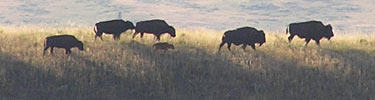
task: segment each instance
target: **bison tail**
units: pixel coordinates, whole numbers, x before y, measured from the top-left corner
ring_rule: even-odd
[[[97,26],[95,24],[95,27],[93,29],[96,35],[97,31]]]
[[[223,39],[221,40],[226,42],[226,39],[224,35],[222,38]]]
[[[290,33],[289,32],[288,27],[289,29],[288,25],[286,29],[286,34]]]
[[[45,48],[47,44],[47,39],[45,39],[43,44],[44,46]]]

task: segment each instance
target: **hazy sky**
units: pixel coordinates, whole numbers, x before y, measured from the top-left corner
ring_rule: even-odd
[[[99,21],[114,19],[120,17],[123,19],[132,21],[134,23],[138,21],[158,18],[164,19],[170,24],[179,28],[188,28],[192,27],[224,30],[231,29],[243,26],[252,26],[261,29],[272,31],[284,31],[288,23],[312,20],[320,20],[328,24],[332,24],[335,30],[350,31],[369,31],[373,32],[375,29],[375,12],[374,10],[375,0],[234,0],[146,0],[63,0],[59,1],[55,0],[0,0],[0,23],[5,24],[42,24],[65,25],[77,25],[90,26]],[[121,16],[118,15],[121,11]]]

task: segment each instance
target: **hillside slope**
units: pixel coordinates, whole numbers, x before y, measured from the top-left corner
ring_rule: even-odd
[[[164,100],[168,99],[187,100],[197,99],[216,100],[220,99],[231,100],[274,100],[278,99],[289,100],[313,99],[320,100],[341,100],[345,99],[366,100],[375,99],[375,73],[375,45],[374,36],[363,35],[349,36],[336,35],[331,41],[323,40],[321,49],[313,43],[304,48],[303,40],[297,38],[291,43],[287,43],[287,36],[274,33],[266,32],[267,42],[255,52],[249,48],[245,52],[238,46],[232,47],[233,53],[225,49],[217,51],[221,36],[224,32],[201,29],[177,29],[177,38],[171,38],[167,35],[162,37],[161,41],[173,43],[177,49],[166,52],[154,51],[151,45],[156,42],[151,35],[146,35],[143,40],[138,37],[131,39],[130,32],[124,33],[119,41],[112,40],[110,36],[104,34],[104,41],[94,39],[94,35],[91,28],[66,28],[0,27],[0,98],[5,100],[12,99],[23,100],[60,99],[99,100],[103,99],[112,100],[128,99],[133,100]],[[55,56],[48,55],[42,56],[44,37],[56,34],[72,34],[85,43],[85,51],[79,51],[73,48],[73,54],[66,56],[62,49],[55,49]]]

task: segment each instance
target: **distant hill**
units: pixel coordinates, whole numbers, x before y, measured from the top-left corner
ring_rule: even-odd
[[[365,31],[366,33],[375,31],[375,13],[373,5],[375,1],[369,0],[341,0],[340,2],[333,0],[275,0],[261,1],[255,0],[251,1],[243,0],[230,1],[222,0],[208,1],[186,0],[97,0],[19,0],[0,0],[0,24],[7,25],[38,25],[73,26],[77,25],[84,26],[90,26],[96,22],[104,20],[119,18],[129,20],[134,22],[142,20],[158,18],[164,19],[173,25],[179,27],[195,27],[222,30],[230,29],[246,25],[253,26],[266,30],[279,31],[283,31],[288,23],[310,20],[321,20],[327,23],[333,24],[335,30],[342,31]]]

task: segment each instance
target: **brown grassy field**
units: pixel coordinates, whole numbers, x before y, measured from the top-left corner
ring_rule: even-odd
[[[223,31],[218,31],[203,29],[177,29],[177,38],[171,38],[167,35],[162,37],[160,41],[174,44],[176,48],[165,53],[153,50],[152,45],[155,41],[152,35],[146,35],[142,40],[138,35],[135,39],[131,39],[131,31],[124,33],[119,41],[115,41],[108,35],[103,35],[104,41],[94,39],[92,28],[61,28],[19,27],[0,27],[0,99],[5,100],[371,100],[375,99],[375,37],[371,35],[360,34],[346,35],[338,33],[330,41],[322,40],[321,47],[316,46],[313,41],[306,48],[302,39],[295,38],[292,43],[288,43],[286,33],[278,33],[266,32],[266,43],[256,51],[252,50],[248,46],[247,51],[243,51],[239,46],[232,46],[233,53],[229,52],[225,47],[219,52],[217,51]],[[66,56],[63,49],[55,49],[55,57],[48,54],[42,57],[44,37],[57,34],[72,34],[85,43],[85,51],[80,51],[74,47],[72,55]]]

